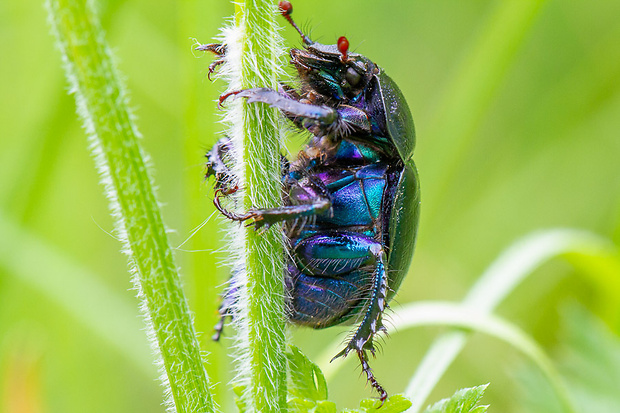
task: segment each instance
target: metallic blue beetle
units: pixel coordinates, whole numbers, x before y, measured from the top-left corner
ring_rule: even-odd
[[[336,357],[345,356],[352,350],[357,354],[369,382],[379,393],[383,402],[388,394],[375,378],[368,364],[368,350],[374,355],[373,339],[377,332],[385,330],[382,323],[383,311],[405,277],[413,254],[419,215],[419,180],[412,157],[415,144],[414,126],[408,106],[400,90],[381,68],[364,56],[348,52],[348,40],[342,36],[336,45],[324,45],[312,41],[296,26],[291,17],[292,7],[288,1],[280,1],[280,11],[302,36],[305,49],[291,49],[290,56],[302,83],[299,91],[282,84],[279,91],[263,88],[249,89],[222,96],[221,101],[232,95],[245,98],[251,103],[262,102],[278,108],[296,125],[313,133],[312,139],[292,163],[283,158],[282,170],[284,206],[276,208],[251,210],[244,214],[231,213],[220,206],[219,198],[238,190],[235,180],[226,164],[231,141],[222,138],[208,154],[207,176],[216,176],[216,207],[231,220],[241,221],[251,219],[258,229],[284,220],[290,251],[286,281],[289,294],[290,322],[315,328],[323,328],[349,321],[359,324],[345,347]],[[223,319],[216,327],[215,340],[219,337],[233,297],[228,293],[220,310]],[[226,52],[226,45],[211,44],[198,47],[222,57]],[[221,58],[210,65],[210,74],[221,62]]]

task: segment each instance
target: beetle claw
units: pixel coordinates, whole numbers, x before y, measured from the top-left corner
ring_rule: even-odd
[[[229,92],[220,96],[218,102],[218,109],[222,110],[224,101],[228,99],[230,96],[239,94],[240,93],[244,91],[242,90],[237,90],[239,91],[235,91]]]
[[[208,74],[207,76],[210,81],[212,80],[211,77],[212,74],[216,71],[217,67],[225,63],[225,61],[224,59],[220,59],[215,61],[214,61],[209,65],[208,70]]]

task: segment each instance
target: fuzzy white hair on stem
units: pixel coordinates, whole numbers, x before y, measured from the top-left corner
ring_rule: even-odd
[[[232,224],[229,237],[232,275],[227,294],[234,294],[232,310],[236,333],[234,347],[236,370],[235,384],[243,389],[241,398],[250,411],[280,411],[286,404],[285,387],[286,383],[284,347],[286,339],[285,328],[286,313],[284,279],[284,238],[279,224],[262,234],[238,224]],[[228,99],[222,121],[232,144],[232,170],[240,190],[232,196],[232,207],[241,212],[251,207],[271,207],[281,205],[280,141],[283,134],[282,120],[277,110],[261,105],[247,105],[240,99]],[[276,80],[284,75],[280,64],[284,51],[275,21],[278,11],[274,4],[266,1],[258,0],[237,3],[236,21],[228,23],[222,30],[219,40],[226,45],[226,54],[218,75],[228,83],[227,93],[253,87],[277,87]]]
[[[122,249],[129,257],[130,270],[145,321],[147,331],[160,373],[165,395],[165,404],[169,412],[213,412],[215,408],[211,395],[209,381],[193,324],[193,320],[182,288],[178,269],[175,264],[156,196],[154,183],[149,172],[148,160],[138,142],[140,135],[135,125],[135,119],[129,108],[126,90],[122,82],[91,1],[65,0],[47,0],[46,4],[53,33],[56,37],[72,92],[75,96],[79,114],[89,139],[89,145],[110,203],[110,209],[116,223],[115,231],[122,244]]]

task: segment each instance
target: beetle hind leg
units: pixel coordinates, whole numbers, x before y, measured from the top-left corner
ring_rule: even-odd
[[[383,404],[388,397],[388,393],[387,392],[376,379],[368,363],[368,358],[366,352],[362,350],[358,350],[357,353],[363,372],[367,375],[367,380],[371,385],[379,394],[379,398],[382,404]]]
[[[373,274],[372,285],[362,321],[349,341],[344,349],[333,358],[346,357],[351,350],[355,351],[359,359],[363,372],[367,375],[367,380],[371,385],[379,394],[382,403],[387,399],[388,394],[376,379],[368,362],[368,350],[374,357],[375,353],[375,348],[373,342],[374,335],[379,331],[385,331],[382,322],[382,318],[383,312],[386,306],[386,300],[388,288],[388,284],[385,260],[385,254],[383,248],[379,246],[375,246],[372,252],[376,259],[375,269]]]

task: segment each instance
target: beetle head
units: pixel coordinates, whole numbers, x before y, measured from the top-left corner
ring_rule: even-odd
[[[324,96],[338,100],[353,100],[363,92],[378,69],[370,60],[360,54],[348,53],[348,42],[345,37],[341,37],[337,45],[327,45],[316,43],[307,44],[305,49],[291,49],[292,62],[297,70],[303,85]]]
[[[292,49],[290,53],[293,62],[305,87],[326,97],[338,100],[351,100],[359,96],[368,84],[373,76],[378,73],[378,69],[370,60],[359,54],[349,53],[349,43],[345,36],[340,37],[336,45],[326,45],[314,42],[300,30],[291,17],[293,8],[289,1],[281,0],[279,4],[280,12],[301,36],[305,49]]]

